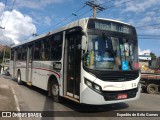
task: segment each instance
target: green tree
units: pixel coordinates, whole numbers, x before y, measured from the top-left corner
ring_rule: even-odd
[[[0,52],[0,63],[4,62],[3,61],[3,57],[7,59],[11,58],[10,57],[10,48],[6,46],[3,50],[3,51]],[[4,54],[4,49],[5,51],[5,57]]]
[[[152,53],[150,53],[152,60],[155,60],[157,58],[155,54],[155,53],[150,52]]]
[[[0,54],[0,65],[2,63],[3,57],[3,51],[1,51]]]

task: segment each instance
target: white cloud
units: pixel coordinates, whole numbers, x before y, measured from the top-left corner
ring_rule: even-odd
[[[132,1],[119,6],[119,8],[121,16],[127,16],[128,19],[127,22],[137,27],[137,32],[140,36],[140,34],[144,34],[149,35],[147,34],[159,35],[159,29],[154,29],[156,28],[160,28],[160,25],[154,26],[148,26],[146,25],[159,24],[160,22],[159,20],[160,18],[157,14],[159,11],[159,9],[156,5],[160,4],[160,0],[134,0]],[[119,4],[129,0],[118,0],[120,1],[116,1],[115,4]],[[130,17],[127,15],[131,14],[133,16],[131,17]],[[141,26],[146,26],[144,27],[139,27]],[[126,17],[124,20],[125,21]]]
[[[129,0],[117,0],[115,3],[115,5],[122,4],[120,3],[126,2],[125,7],[124,6],[122,11],[125,12],[142,12],[146,10],[148,8],[153,7],[151,6],[156,5],[160,3],[160,0],[136,0],[129,2],[127,2]]]
[[[0,14],[2,14],[4,10],[5,6],[3,3],[0,3]]]
[[[1,35],[0,36],[0,44],[5,45],[10,45],[14,43],[14,42],[11,38]]]
[[[139,55],[146,55],[144,54],[150,55],[151,51],[152,50],[146,49],[148,50],[141,50],[139,47]]]
[[[11,13],[11,14],[10,14],[10,11],[5,11],[3,12],[2,26],[1,27],[4,27],[5,26],[5,30],[3,30],[3,35],[1,31],[1,34],[0,35],[4,37],[0,37],[0,43],[4,44],[3,43],[6,43],[9,44],[9,43],[12,44],[12,43],[10,43],[12,39],[13,42],[18,43],[24,41],[24,38],[31,36],[33,33],[36,33],[36,26],[33,24],[32,18],[30,16],[24,15],[22,13],[16,10],[13,10]],[[8,19],[8,21],[7,24],[6,24],[7,19]],[[9,19],[8,19],[8,16],[10,15]],[[5,24],[7,25],[5,26]],[[2,13],[1,16],[2,16]]]
[[[149,22],[153,21],[153,18],[151,16],[147,16],[143,18],[143,20],[142,18],[140,22],[143,23]]]
[[[50,19],[47,15],[44,19],[44,23],[48,25],[51,25],[51,17]]]
[[[56,3],[72,2],[71,1],[73,0],[22,0],[24,1],[20,0],[16,0],[18,1],[16,2],[20,4],[17,4],[17,7],[22,7],[22,8],[26,7],[27,8],[38,9],[42,9],[48,5]]]
[[[101,4],[105,2],[105,0],[95,0],[93,1],[99,4]]]

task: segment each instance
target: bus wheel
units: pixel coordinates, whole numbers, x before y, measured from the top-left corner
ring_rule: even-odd
[[[21,80],[21,75],[20,71],[18,71],[17,76],[17,81],[19,85],[23,84],[23,82]]]
[[[50,89],[51,93],[51,97],[54,102],[60,102],[59,89],[58,83],[56,82],[51,82],[51,88],[50,86],[51,91]]]
[[[147,92],[150,94],[156,94],[158,91],[158,86],[154,84],[149,84],[147,87]]]

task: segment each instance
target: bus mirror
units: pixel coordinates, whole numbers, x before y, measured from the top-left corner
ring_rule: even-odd
[[[86,50],[86,45],[87,41],[86,36],[82,36],[82,50]]]

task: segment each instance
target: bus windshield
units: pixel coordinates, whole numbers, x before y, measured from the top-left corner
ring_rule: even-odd
[[[138,58],[137,41],[133,41],[133,40],[128,38],[116,36],[107,36],[103,33],[101,34],[97,34],[89,35],[88,46],[87,52],[84,58],[84,66],[85,66],[91,69],[100,70],[133,70],[138,69]]]

